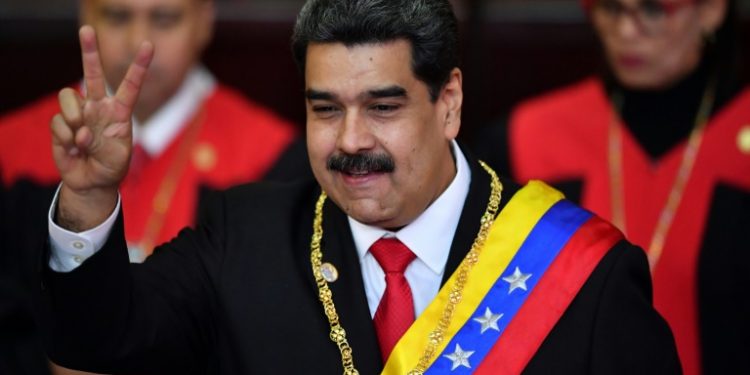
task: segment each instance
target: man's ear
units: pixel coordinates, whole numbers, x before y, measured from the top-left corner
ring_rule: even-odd
[[[728,0],[705,0],[701,2],[698,2],[699,20],[703,33],[708,36],[714,34],[719,28],[726,17],[728,4]]]
[[[216,13],[214,1],[210,0],[201,0],[197,6],[198,18],[199,16],[198,25],[198,30],[196,30],[196,37],[200,53],[206,48],[211,41],[213,37]]]
[[[462,82],[462,71],[458,68],[453,68],[446,83],[442,89],[438,99],[444,108],[444,131],[447,139],[455,139],[459,131],[461,123],[461,112],[463,99]]]

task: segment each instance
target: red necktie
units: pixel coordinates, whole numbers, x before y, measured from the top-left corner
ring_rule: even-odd
[[[386,288],[374,316],[374,323],[384,363],[386,361],[395,345],[401,337],[408,329],[415,319],[415,315],[412,294],[408,282],[404,276],[404,272],[408,265],[415,259],[415,255],[401,242],[395,238],[381,238],[371,246],[370,251],[378,262],[385,273]]]

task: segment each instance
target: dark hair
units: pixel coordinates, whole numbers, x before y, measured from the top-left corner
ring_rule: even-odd
[[[437,99],[453,68],[458,66],[458,34],[456,17],[448,0],[308,0],[298,15],[292,38],[292,50],[299,69],[304,73],[307,46],[312,42],[321,43],[342,43],[347,46],[385,42],[401,39],[409,40],[412,50],[412,69],[416,77],[427,85],[433,102]]]

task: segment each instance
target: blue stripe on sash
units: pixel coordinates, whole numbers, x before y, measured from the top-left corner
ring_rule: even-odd
[[[471,317],[453,337],[444,350],[424,374],[472,374],[493,346],[522,305],[541,277],[576,230],[591,217],[591,213],[566,200],[560,200],[548,210],[534,227],[505,270],[489,291]],[[522,277],[530,275],[525,281],[526,291],[519,286],[510,292],[511,283],[503,279],[511,280],[517,267]],[[485,331],[481,333],[482,325],[475,319],[486,320]],[[503,314],[499,319],[492,323],[495,314]],[[491,313],[488,320],[484,317],[488,308]],[[457,352],[458,345],[463,353]]]

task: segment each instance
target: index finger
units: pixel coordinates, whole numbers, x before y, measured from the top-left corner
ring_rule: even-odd
[[[79,31],[79,37],[82,54],[82,60],[86,93],[86,97],[96,100],[106,97],[106,88],[101,61],[98,50],[96,36],[94,29],[88,25],[83,25]]]
[[[154,54],[154,47],[150,42],[145,41],[140,46],[134,60],[129,67],[127,72],[116,92],[115,97],[118,103],[124,106],[130,112],[134,106],[149,65]]]

